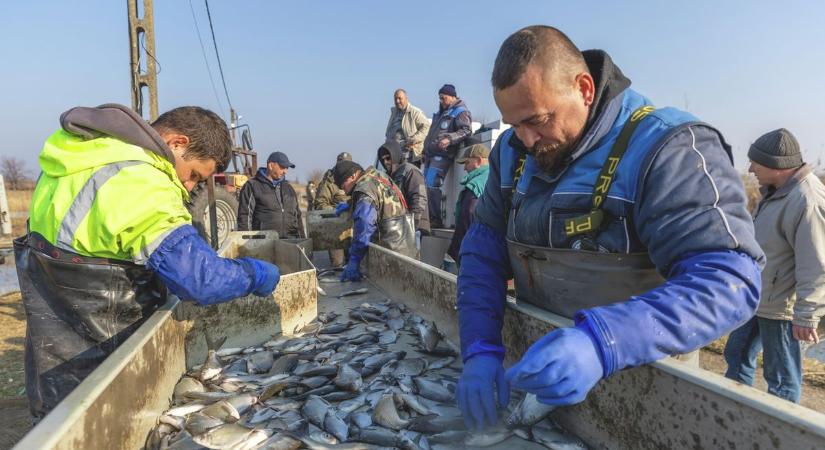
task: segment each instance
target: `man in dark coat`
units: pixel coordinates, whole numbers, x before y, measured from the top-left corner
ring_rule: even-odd
[[[404,160],[403,153],[399,143],[394,140],[387,140],[378,150],[378,158],[387,173],[400,188],[403,194],[410,211],[414,216],[416,230],[427,236],[430,231],[430,223],[428,211],[428,201],[426,185],[422,172],[418,167]]]
[[[267,160],[267,166],[260,168],[256,176],[248,181],[243,187],[240,194],[238,216],[238,230],[242,231],[253,230],[276,230],[281,238],[304,238],[305,236],[298,199],[296,192],[286,180],[288,169],[295,167],[283,152],[273,152]]]

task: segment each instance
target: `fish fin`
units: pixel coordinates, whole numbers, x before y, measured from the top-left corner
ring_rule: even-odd
[[[206,341],[208,351],[209,350],[218,350],[225,342],[228,336],[224,336],[218,339],[214,339],[210,337],[209,333],[204,332],[204,336]]]

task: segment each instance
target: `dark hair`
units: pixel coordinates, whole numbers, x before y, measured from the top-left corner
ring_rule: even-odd
[[[160,115],[151,125],[158,133],[169,132],[178,133],[187,136],[190,142],[183,156],[187,159],[212,160],[216,161],[216,170],[221,173],[226,167],[231,157],[231,141],[229,131],[225,121],[212,111],[196,106],[185,106],[173,109]]]
[[[553,74],[559,74],[560,70],[578,73],[588,70],[581,52],[569,38],[561,31],[553,27],[541,25],[535,25],[524,28],[509,36],[502,44],[495,60],[491,81],[495,90],[502,90],[514,85],[526,71],[528,65],[535,62],[544,65],[546,72]]]

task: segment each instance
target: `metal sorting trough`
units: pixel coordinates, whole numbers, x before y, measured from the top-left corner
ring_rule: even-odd
[[[274,262],[281,269],[281,279],[274,293],[267,298],[252,296],[209,307],[199,307],[173,298],[157,311],[119,348],[16,445],[15,449],[141,449],[150,431],[155,425],[160,414],[169,407],[174,387],[187,368],[202,363],[206,356],[205,333],[228,337],[224,346],[247,346],[264,342],[277,333],[289,334],[315,318],[317,314],[316,273],[305,252],[311,245],[309,240],[279,241],[275,232],[232,232],[220,250],[221,256],[232,257],[250,256]]]
[[[174,300],[152,318],[18,444],[17,448],[141,448],[161,412],[167,408],[176,382],[188,365],[200,363],[204,357],[203,331],[230,335],[226,346],[240,346],[262,342],[273,332],[288,332],[312,319],[317,311],[314,271],[298,245],[267,240],[240,240],[241,233],[233,233],[222,252],[226,256],[263,256],[293,271],[282,277],[273,299],[250,298],[203,310]],[[623,371],[600,383],[582,404],[557,410],[552,418],[595,448],[624,449],[700,448],[825,449],[825,415],[824,415],[669,358],[646,366]],[[457,342],[456,276],[371,244],[366,264],[370,281],[394,301],[406,304],[411,310],[435,322],[451,341]],[[554,327],[571,325],[570,320],[509,299],[503,331],[510,364],[533,342]]]
[[[558,410],[551,416],[569,431],[581,438],[593,448],[624,449],[738,448],[757,449],[825,449],[825,415],[801,406],[785,401],[718,375],[669,358],[649,365],[622,371],[599,383],[584,403]],[[396,301],[404,303],[418,313],[433,318],[440,329],[457,343],[456,276],[373,245],[369,252],[368,271],[370,280]],[[553,328],[572,325],[572,321],[510,298],[505,316],[503,334],[509,363],[520,357],[532,343]]]

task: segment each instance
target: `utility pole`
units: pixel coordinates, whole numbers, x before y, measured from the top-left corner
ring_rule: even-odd
[[[157,84],[157,75],[155,55],[155,46],[153,16],[153,0],[127,0],[128,8],[128,17],[130,48],[130,73],[132,96],[132,108],[140,115],[146,119],[144,112],[145,101],[144,94],[144,87],[148,96],[149,108],[149,121],[154,121],[158,115]],[[139,14],[138,1],[142,2],[142,18]],[[145,61],[145,71],[141,67],[141,61]]]

